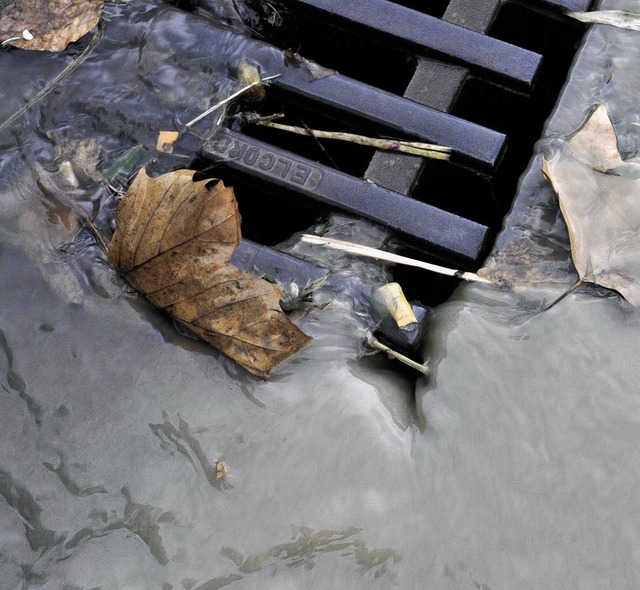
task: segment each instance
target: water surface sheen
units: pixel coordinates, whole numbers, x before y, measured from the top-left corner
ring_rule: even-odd
[[[112,11],[103,40],[85,64],[0,136],[0,407],[0,588],[213,590],[220,588],[432,588],[455,589],[634,587],[639,579],[638,547],[639,421],[638,314],[616,299],[576,293],[554,309],[532,319],[540,305],[574,280],[561,224],[541,184],[539,204],[520,212],[514,232],[547,240],[552,257],[538,260],[555,284],[516,292],[467,286],[437,310],[425,350],[435,372],[415,389],[384,365],[358,359],[360,323],[340,301],[307,316],[300,325],[316,340],[270,382],[256,382],[203,344],[179,335],[169,321],[128,289],[85,234],[64,249],[77,233],[77,214],[108,206],[109,193],[91,175],[86,148],[80,158],[73,140],[91,138],[101,145],[100,170],[133,145],[143,145],[143,159],[152,159],[158,129],[189,118],[235,88],[234,68],[246,52],[270,72],[283,65],[278,56],[221,23],[234,21],[219,13],[204,21],[160,3],[133,2]],[[548,127],[550,137],[573,132],[596,101],[610,100],[627,147],[638,139],[628,96],[638,96],[640,78],[628,66],[639,61],[636,33],[594,27],[571,85]],[[0,67],[15,83],[1,88],[0,120],[7,118],[87,45],[60,55],[2,52]],[[65,158],[75,163],[81,185],[69,188],[54,171]],[[221,458],[228,464],[229,476],[217,481],[212,467]],[[170,168],[187,159],[187,146],[166,162]]]

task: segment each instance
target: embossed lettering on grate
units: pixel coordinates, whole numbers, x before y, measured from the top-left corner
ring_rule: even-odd
[[[245,233],[259,243],[245,242],[235,258],[245,267],[254,266],[258,256],[263,266],[283,265],[278,254],[259,245],[272,245],[311,225],[320,211],[338,210],[379,223],[430,260],[454,263],[472,271],[480,265],[510,206],[518,178],[530,159],[532,148],[557,97],[584,29],[563,14],[563,10],[589,10],[592,0],[348,0],[289,0],[270,4],[284,20],[279,27],[264,25],[265,49],[256,59],[267,64],[269,51],[281,52],[290,49],[338,73],[317,79],[304,67],[287,67],[269,88],[265,114],[283,111],[291,124],[434,143],[454,148],[451,161],[429,161],[420,157],[325,141],[323,150],[312,140],[253,125],[225,129],[205,147],[205,157],[224,162],[238,191]],[[438,288],[436,280],[427,290],[402,283],[410,296],[435,304],[450,287]],[[412,283],[425,285],[424,279]]]

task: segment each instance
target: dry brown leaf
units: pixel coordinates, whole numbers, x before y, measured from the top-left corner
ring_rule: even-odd
[[[295,52],[289,50],[285,52],[285,56],[289,61],[291,63],[299,67],[301,66],[306,68],[314,79],[321,79],[336,74],[336,70],[330,69],[322,66],[317,63],[307,59]]]
[[[16,36],[21,38],[11,41],[11,45],[24,49],[47,51],[63,51],[69,43],[77,41],[96,26],[102,14],[104,4],[102,0],[16,0],[14,4],[0,19],[0,42]],[[33,35],[33,40],[22,39],[22,32],[26,29]]]
[[[255,375],[266,378],[272,369],[306,345],[311,340],[290,321],[280,308],[281,293],[275,286],[229,264],[231,256],[241,239],[239,214],[233,190],[220,182],[208,189],[209,181],[192,182],[194,170],[181,170],[151,179],[142,168],[125,196],[116,217],[117,228],[109,249],[109,261],[120,269],[129,283],[157,306],[162,308],[204,340],[229,356]]]
[[[633,305],[640,305],[640,189],[640,164],[633,161],[623,161],[619,154],[615,132],[605,108],[600,106],[586,124],[548,160],[543,161],[543,170],[558,196],[562,213],[568,227],[574,264],[582,280],[618,291]]]
[[[174,144],[179,136],[179,132],[175,131],[160,131],[158,137],[156,148],[158,151],[171,154],[173,151]]]
[[[220,460],[215,463],[215,479],[218,480],[224,478],[227,474],[228,476],[228,470],[224,461]]]
[[[604,105],[600,105],[593,113],[581,129],[569,140],[568,145],[572,158],[580,161],[598,171],[607,171],[622,165],[623,161],[618,150],[616,134]]]

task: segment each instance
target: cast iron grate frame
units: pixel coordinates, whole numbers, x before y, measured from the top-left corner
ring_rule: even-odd
[[[450,187],[456,205],[447,204],[451,197],[445,194],[442,177],[436,170],[441,164],[427,163],[416,157],[378,152],[374,154],[363,176],[382,188],[451,214],[444,225],[466,227],[484,227],[484,235],[469,249],[456,250],[457,246],[435,242],[426,236],[393,226],[388,216],[372,216],[370,211],[353,210],[341,203],[328,201],[330,206],[369,218],[393,228],[408,245],[438,261],[455,262],[469,269],[477,268],[499,229],[504,215],[508,210],[518,177],[528,162],[536,137],[530,129],[525,140],[518,142],[512,129],[508,132],[510,143],[493,130],[480,125],[481,129],[488,131],[494,140],[492,155],[483,159],[475,153],[456,158],[445,168],[449,177],[468,177],[474,182]],[[502,76],[477,65],[465,63],[459,56],[423,53],[396,47],[397,55],[415,70],[402,96],[387,92],[391,96],[427,106],[429,116],[447,115],[444,119],[454,127],[461,126],[463,135],[474,120],[468,106],[472,101],[474,89],[489,88],[507,103],[511,99],[522,104],[515,112],[525,113],[531,101],[540,100],[540,94],[548,90],[547,81],[534,51],[519,52],[536,66],[518,81],[511,74]],[[565,69],[551,94],[555,100],[584,27],[563,15],[559,9],[588,10],[591,0],[541,0],[525,3],[514,0],[451,0],[442,11],[443,22],[463,25],[451,30],[474,30],[477,37],[498,40],[505,37],[504,11],[534,14],[556,28],[571,33],[561,37],[569,40],[562,49],[564,65],[556,70]],[[375,118],[358,122],[358,116],[335,100],[335,88],[317,92],[323,81],[306,81],[299,70],[296,76],[275,82],[273,93],[283,106],[310,102],[309,112],[319,105],[329,120],[342,125],[375,129]],[[223,153],[215,153],[210,143],[206,157],[225,160],[236,176],[257,179],[269,186],[269,194],[279,183]],[[273,133],[247,128],[224,132],[249,145],[262,146],[265,139],[274,146],[277,154],[286,144]],[[444,300],[453,283],[445,281],[434,290],[421,288],[412,294],[429,304]],[[486,186],[479,204],[464,207],[464,188],[474,183]],[[295,12],[295,5],[340,6],[344,3],[321,0],[287,2],[289,11]],[[400,125],[390,125],[386,134],[430,139],[424,131],[414,135]],[[318,35],[328,30],[344,31],[344,12],[335,23],[325,18]],[[370,4],[406,7],[418,3],[406,1],[373,0]],[[325,210],[327,201],[310,190],[305,196],[313,206],[320,202]],[[363,82],[347,78],[348,85],[371,92],[377,91]],[[553,105],[546,98],[545,112],[537,113],[539,129]],[[282,185],[290,193],[299,189],[290,182]],[[324,87],[341,85],[329,77]],[[547,46],[545,56],[548,60],[554,56]],[[288,157],[298,161],[298,155],[294,150]],[[291,232],[304,229],[293,224]],[[463,242],[465,232],[461,229],[459,242]],[[320,56],[313,54],[316,60],[325,65]],[[355,184],[354,191],[362,190],[362,185]],[[432,187],[440,187],[434,196]],[[280,39],[281,49],[288,49]],[[362,162],[356,173],[362,173]]]

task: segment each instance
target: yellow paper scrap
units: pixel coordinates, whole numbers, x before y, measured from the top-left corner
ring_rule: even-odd
[[[173,150],[173,145],[178,138],[179,134],[177,131],[160,131],[157,142],[156,149],[161,152],[172,154]]]

